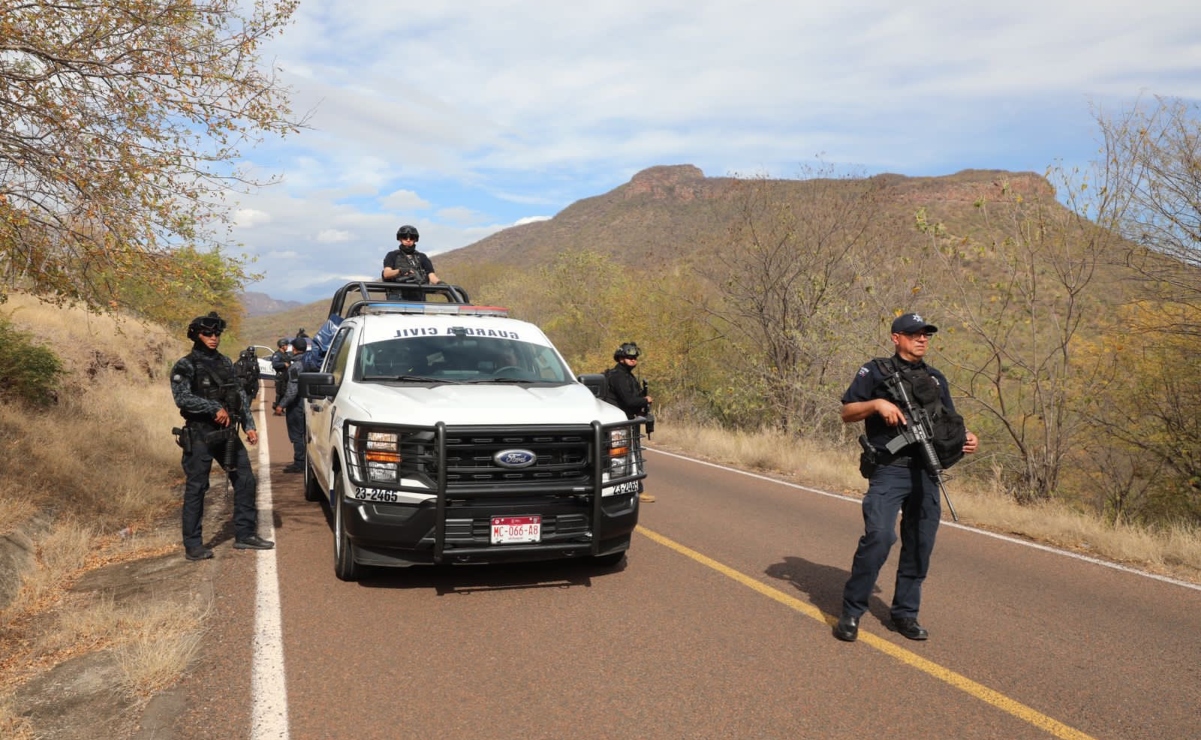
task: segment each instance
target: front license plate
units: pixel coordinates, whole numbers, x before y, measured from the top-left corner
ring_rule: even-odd
[[[491,544],[500,544],[540,542],[541,516],[516,516],[514,517],[493,517],[491,521]]]

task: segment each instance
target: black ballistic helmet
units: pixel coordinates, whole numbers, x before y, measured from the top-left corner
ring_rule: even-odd
[[[187,337],[194,342],[198,340],[199,331],[207,331],[219,333],[223,332],[227,326],[227,322],[219,317],[216,311],[212,311],[208,315],[194,318],[188,326],[187,333]]]
[[[419,234],[417,229],[411,225],[403,225],[398,229],[396,238],[399,240],[406,237],[411,237],[414,242],[419,241]]]
[[[622,344],[614,353],[614,360],[619,361],[627,358],[636,359],[639,357],[640,351],[636,343],[632,342],[628,342]]]
[[[281,337],[277,343],[277,348],[282,349],[288,347],[290,344],[290,340],[285,337]]]

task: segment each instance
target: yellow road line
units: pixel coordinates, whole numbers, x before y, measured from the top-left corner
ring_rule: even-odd
[[[1066,740],[1093,740],[1090,736],[962,675],[926,659],[883,638],[861,631],[857,640],[900,661],[1047,732],[1056,737]],[[637,531],[652,540],[726,576],[759,593],[815,620],[833,627],[838,618],[828,615],[811,605],[756,580],[651,530],[639,524]]]

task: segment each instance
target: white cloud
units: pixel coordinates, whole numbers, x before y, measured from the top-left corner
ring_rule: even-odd
[[[430,203],[411,190],[397,190],[381,198],[381,206],[394,211],[422,211],[430,208]]]
[[[237,227],[244,228],[253,228],[258,225],[270,223],[272,219],[269,213],[250,208],[236,210],[234,214],[234,222]]]
[[[316,241],[320,243],[329,243],[346,242],[351,240],[352,236],[350,232],[344,230],[330,229],[323,229],[316,235]]]
[[[517,220],[514,224],[516,226],[549,220],[552,217],[546,216],[532,216],[526,217]]]

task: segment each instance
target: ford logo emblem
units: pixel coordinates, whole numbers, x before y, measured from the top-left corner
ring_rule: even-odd
[[[537,455],[531,451],[520,449],[501,450],[493,456],[493,460],[500,466],[508,468],[524,468],[533,465],[536,461]]]

